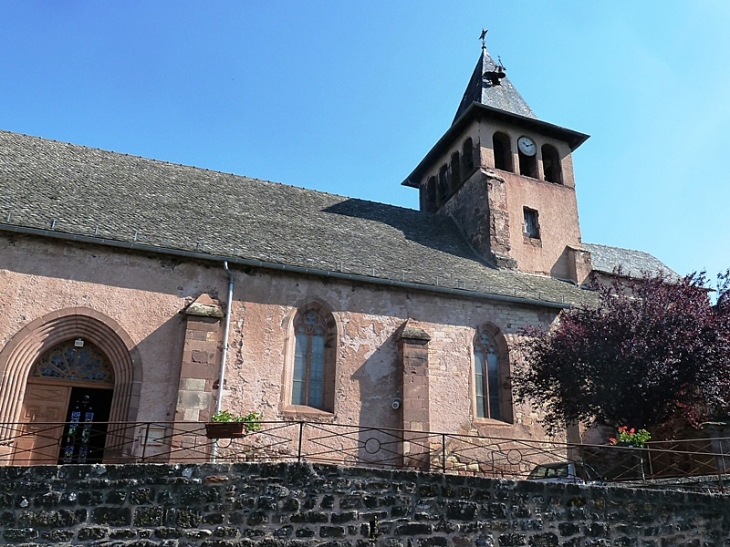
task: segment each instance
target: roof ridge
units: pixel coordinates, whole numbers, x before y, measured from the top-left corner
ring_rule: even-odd
[[[603,244],[595,243],[591,243],[583,242],[583,245],[596,246],[613,249],[617,249],[646,254],[650,256],[654,256],[647,251],[642,250],[638,249],[634,249],[629,247],[624,247],[620,246]]]
[[[589,243],[584,242],[583,245],[592,255],[592,262],[594,270],[608,273],[612,273],[618,266],[622,267],[627,275],[635,275],[644,272],[655,273],[661,270],[670,274],[679,275],[661,260],[648,251],[615,246],[603,244]]]

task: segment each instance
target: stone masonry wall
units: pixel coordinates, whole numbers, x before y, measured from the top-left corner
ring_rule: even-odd
[[[506,302],[455,297],[289,273],[233,267],[234,289],[222,407],[235,413],[263,412],[266,420],[307,420],[368,427],[401,428],[401,417],[391,404],[403,396],[397,369],[397,332],[407,320],[431,336],[429,346],[428,405],[431,430],[516,438],[547,439],[546,433],[538,423],[540,407],[516,403],[513,423],[479,418],[475,409],[473,347],[475,333],[487,323],[497,327],[512,347],[522,326],[549,328],[559,310]],[[54,242],[28,237],[0,237],[0,288],[0,352],[12,346],[13,338],[34,339],[35,333],[22,331],[32,325],[43,324],[59,310],[76,309],[102,319],[134,347],[137,366],[134,379],[135,398],[123,420],[138,421],[205,420],[217,398],[224,322],[220,317],[190,314],[191,304],[216,305],[225,311],[228,277],[222,266],[125,252],[99,246]],[[291,404],[294,351],[292,322],[298,309],[316,301],[332,311],[337,327],[336,356],[334,366],[334,412],[328,413]],[[18,385],[0,394],[0,411],[5,407],[7,423],[20,417],[27,373],[18,375]],[[17,359],[13,370],[30,367],[43,348],[37,345]],[[0,354],[0,370],[8,377],[8,362]],[[65,339],[82,336],[74,326]],[[524,282],[515,280],[514,291],[523,290]],[[93,343],[105,342],[86,337]]]
[[[4,544],[31,546],[58,545],[204,547],[288,547],[311,545],[338,547],[484,546],[577,547],[618,546],[654,547],[727,545],[730,538],[730,497],[719,495],[509,481],[403,471],[387,471],[308,464],[156,465],[0,467],[0,541]]]

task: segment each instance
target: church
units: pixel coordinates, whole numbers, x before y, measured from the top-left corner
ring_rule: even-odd
[[[155,422],[162,430],[174,423],[204,423],[221,408],[239,414],[262,412],[265,421],[295,421],[519,439],[545,439],[538,408],[513,402],[510,379],[515,343],[524,326],[549,328],[563,309],[596,301],[589,283],[610,277],[618,266],[626,276],[670,269],[647,253],[582,242],[572,155],[589,136],[537,118],[484,46],[452,124],[402,183],[419,194],[420,211],[8,132],[0,132],[0,420],[3,440],[10,439],[11,423],[25,426],[22,441],[1,443],[0,460],[4,465],[84,461],[63,440],[62,428],[52,442],[39,445],[33,424],[82,421],[87,414],[99,422]],[[134,458],[142,443],[130,441],[118,456]]]

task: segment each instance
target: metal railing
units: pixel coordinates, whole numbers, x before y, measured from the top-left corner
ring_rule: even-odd
[[[513,438],[488,437],[299,421],[262,421],[260,431],[218,434],[208,430],[208,424],[196,422],[120,422],[73,424],[56,422],[0,424],[0,465],[46,465],[92,463],[146,463],[265,462],[300,461],[386,468],[405,468],[523,480],[538,465],[556,462],[583,461],[608,481],[638,484],[673,485],[723,488],[730,468],[730,439],[722,438],[651,442],[643,448],[580,444]]]

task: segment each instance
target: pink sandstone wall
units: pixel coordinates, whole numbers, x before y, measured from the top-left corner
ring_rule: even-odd
[[[178,374],[184,331],[182,318],[178,313],[185,307],[186,297],[209,289],[217,280],[209,271],[190,264],[176,265],[163,259],[149,259],[136,255],[63,243],[49,244],[36,239],[2,236],[0,240],[0,255],[4,259],[0,268],[0,349],[25,325],[53,311],[76,306],[97,310],[119,323],[136,345],[140,353],[144,369],[141,397],[144,403],[138,416],[139,420],[171,420],[177,392]]]
[[[585,278],[586,272],[576,272],[576,260],[567,247],[581,248],[581,240],[571,152],[567,144],[526,130],[488,120],[482,120],[471,124],[455,141],[449,150],[436,159],[420,181],[423,203],[425,199],[426,183],[430,177],[437,176],[441,165],[450,163],[452,152],[460,151],[463,142],[470,136],[480,151],[477,163],[481,165],[481,170],[471,175],[448,201],[440,207],[439,212],[453,216],[476,250],[484,258],[490,261],[492,252],[502,267],[513,267],[522,271],[581,281]],[[538,177],[534,178],[519,175],[519,165],[517,139],[523,135],[531,136],[537,146]],[[510,136],[514,172],[495,169],[493,136],[498,130]],[[549,143],[558,151],[561,161],[563,184],[545,182],[541,146]],[[524,207],[538,211],[540,239],[530,239],[523,235]]]
[[[570,277],[570,258],[565,246],[581,247],[581,240],[575,189],[566,186],[537,180],[507,172],[494,170],[504,179],[508,189],[506,194],[510,223],[511,256],[516,260],[519,270],[543,274],[566,279]],[[524,215],[523,207],[537,210],[540,234],[539,241],[532,240],[523,235]]]
[[[357,283],[251,270],[234,270],[235,287],[223,407],[236,412],[263,411],[266,420],[293,418],[332,420],[345,424],[400,428],[399,414],[390,405],[399,394],[396,333],[407,319],[431,337],[429,344],[430,426],[433,431],[472,433],[510,437],[543,437],[542,429],[534,423],[537,416],[529,407],[515,407],[513,425],[474,417],[472,341],[477,327],[489,321],[498,327],[511,345],[522,325],[550,325],[556,312],[511,304],[442,297],[423,292],[382,289]],[[53,311],[75,305],[93,309],[115,320],[136,344],[144,372],[138,420],[174,420],[180,383],[179,378],[186,324],[184,309],[203,292],[223,300],[229,280],[222,267],[145,256],[102,248],[19,237],[1,237],[0,249],[4,261],[0,270],[0,349],[26,324]],[[335,409],[335,417],[291,408],[283,396],[291,354],[290,324],[297,308],[315,299],[331,308],[338,328]],[[211,392],[210,411],[217,394]],[[200,412],[201,421],[210,413]]]

